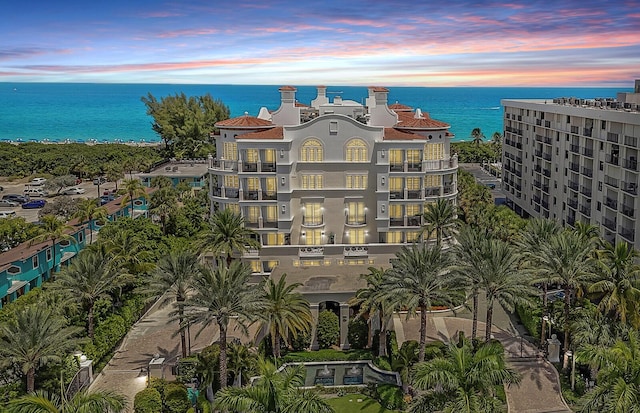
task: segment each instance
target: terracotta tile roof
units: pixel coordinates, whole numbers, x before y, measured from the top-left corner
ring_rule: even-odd
[[[409,106],[395,102],[397,103],[392,104],[388,106],[389,108],[390,109],[397,112],[411,112],[413,109]]]
[[[370,89],[374,92],[389,92],[389,89],[385,88],[386,87],[371,86]]]
[[[291,86],[283,86],[279,88],[279,91],[296,91],[297,89],[295,87]]]
[[[236,140],[241,139],[264,139],[266,140],[271,139],[275,139],[282,140],[284,137],[283,131],[283,127],[279,126],[280,127],[275,127],[271,129],[255,132],[253,132],[236,136]]]
[[[239,117],[223,120],[216,123],[214,127],[223,128],[248,129],[271,127],[273,126],[272,122],[262,119],[256,117],[250,116],[245,112],[245,115]]]
[[[303,103],[296,101],[295,104],[296,107],[302,107],[307,108],[310,106]]]
[[[434,129],[441,129],[450,128],[449,124],[430,118],[428,112],[422,112],[422,116],[417,118],[415,116],[415,112],[397,112],[398,116],[398,123],[395,127],[399,129],[429,130]]]
[[[425,137],[411,132],[403,131],[393,128],[384,128],[384,133],[383,140],[425,140]]]

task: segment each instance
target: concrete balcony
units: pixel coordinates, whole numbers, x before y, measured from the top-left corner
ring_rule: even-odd
[[[324,255],[324,247],[316,246],[310,246],[306,247],[300,247],[298,252],[298,256],[302,258],[309,257],[323,257]]]
[[[344,249],[344,256],[347,257],[367,257],[368,255],[369,248],[366,246],[345,246]]]

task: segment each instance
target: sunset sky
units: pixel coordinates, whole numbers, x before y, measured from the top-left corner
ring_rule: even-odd
[[[640,0],[563,0],[495,2],[490,1],[352,0],[295,1],[267,0],[260,2],[205,0],[180,1],[142,0],[79,1],[75,0],[4,1],[0,21],[0,82],[85,82],[312,85],[503,86],[596,86],[627,87],[640,77]]]

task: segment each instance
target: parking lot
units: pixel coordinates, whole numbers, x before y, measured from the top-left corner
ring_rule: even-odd
[[[475,177],[476,181],[487,186],[490,190],[494,200],[498,203],[506,197],[502,192],[502,183],[501,179],[489,173],[484,169],[483,169],[481,164],[473,163],[466,163],[464,164],[460,164],[460,169],[472,174]]]
[[[75,186],[85,189],[85,193],[77,195],[67,195],[73,198],[96,198],[104,192],[115,188],[115,184],[110,182],[105,184],[100,185],[100,193],[98,193],[98,186],[93,184],[92,180],[86,180]],[[3,190],[0,194],[0,198],[7,194],[17,194],[22,195],[27,187],[32,187],[28,185],[30,179],[21,179],[23,180],[9,182],[5,180],[0,182],[0,186],[2,186]],[[38,214],[41,209],[24,209],[19,205],[16,207],[0,207],[0,211],[7,211],[11,210],[15,211],[17,216],[23,217],[29,222],[34,222],[38,221]],[[32,197],[32,199],[45,199],[47,202],[51,202],[56,198],[51,196],[43,198],[38,198]]]

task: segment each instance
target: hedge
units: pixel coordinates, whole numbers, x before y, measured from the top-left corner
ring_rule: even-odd
[[[367,322],[361,317],[353,318],[349,323],[348,328],[348,340],[351,348],[358,349],[362,349],[367,346],[369,327]]]
[[[339,318],[334,312],[328,310],[324,310],[318,315],[317,334],[317,338],[320,349],[326,349],[337,344],[340,335]]]
[[[282,363],[307,362],[338,361],[369,360],[373,360],[373,354],[367,350],[354,350],[342,351],[331,349],[324,349],[316,351],[291,352],[282,357]]]
[[[539,339],[541,332],[541,323],[542,311],[539,305],[533,308],[516,305],[516,312],[521,322],[525,327],[529,333],[534,338]]]
[[[134,400],[134,409],[135,413],[162,413],[162,401],[161,396],[159,391],[154,388],[146,388],[136,394]]]
[[[164,392],[164,399],[165,411],[168,413],[183,413],[191,407],[186,387],[184,385],[177,383],[170,383],[166,385]]]

